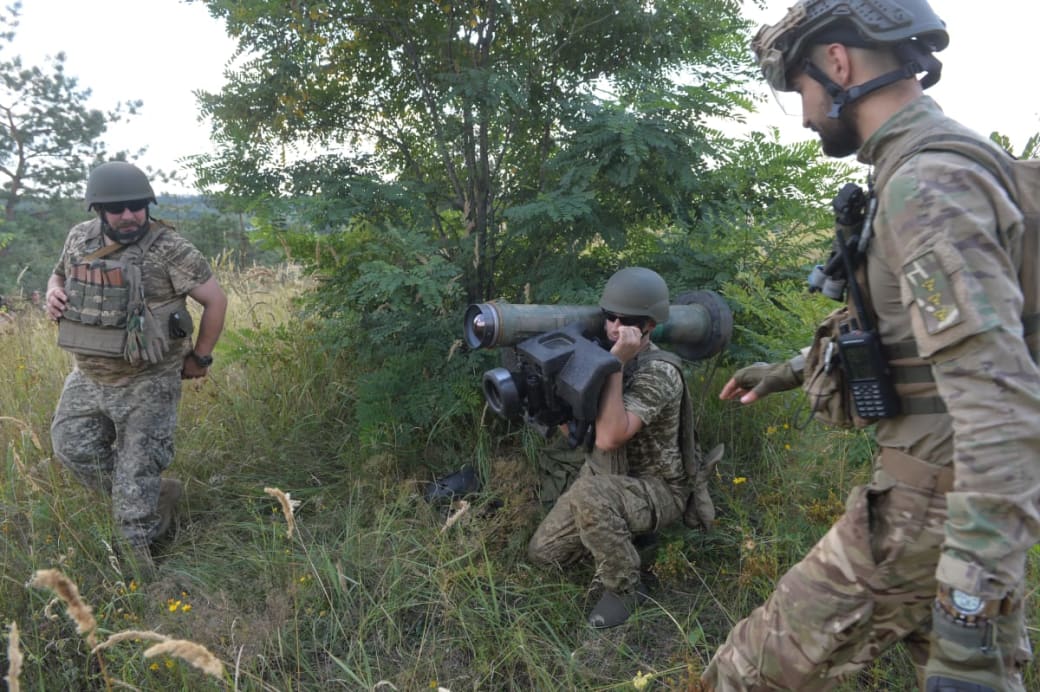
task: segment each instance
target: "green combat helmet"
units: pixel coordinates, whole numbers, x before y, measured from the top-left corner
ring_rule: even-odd
[[[87,182],[85,200],[90,211],[96,205],[112,202],[125,202],[139,200],[147,200],[152,203],[156,203],[155,195],[147,177],[141,170],[132,164],[122,161],[112,161],[97,166],[91,171]]]
[[[599,305],[603,310],[625,316],[648,316],[658,324],[667,322],[669,315],[669,294],[667,286],[663,278],[652,270],[640,267],[630,267],[619,270],[610,277],[603,291]]]
[[[794,70],[802,70],[825,87],[834,101],[829,117],[837,118],[843,106],[893,82],[926,73],[920,82],[925,89],[939,81],[942,64],[931,54],[947,47],[949,39],[944,23],[924,0],[799,0],[779,24],[761,27],[751,44],[764,77],[773,89],[781,92],[794,90],[790,78]],[[840,43],[849,47],[891,49],[902,64],[901,68],[844,91],[805,57],[811,47],[826,43]]]

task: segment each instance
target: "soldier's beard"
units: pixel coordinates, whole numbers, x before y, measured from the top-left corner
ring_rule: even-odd
[[[103,233],[109,238],[118,243],[125,245],[136,243],[139,240],[147,233],[149,226],[149,218],[146,216],[144,223],[140,225],[134,224],[130,224],[116,228],[112,227],[102,216],[101,221]]]
[[[836,158],[842,158],[857,152],[861,144],[858,131],[854,124],[850,115],[851,105],[843,110],[837,119],[826,119],[817,131],[820,138],[822,150],[826,155]]]

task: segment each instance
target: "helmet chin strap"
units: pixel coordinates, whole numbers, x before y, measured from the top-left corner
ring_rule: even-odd
[[[111,226],[104,218],[104,214],[99,212],[102,229],[105,236],[118,243],[124,245],[134,244],[139,240],[148,232],[150,225],[150,214],[146,213],[145,222],[136,230],[131,233],[121,233]]]
[[[879,76],[862,84],[854,86],[847,90],[843,89],[807,58],[801,67],[805,73],[823,86],[832,99],[832,106],[826,117],[834,119],[839,118],[843,109],[850,104],[877,90],[904,79],[914,78],[923,71],[925,75],[921,80],[921,87],[925,90],[940,80],[942,63],[931,54],[912,43],[906,43],[896,47],[896,53],[904,62],[900,68]]]

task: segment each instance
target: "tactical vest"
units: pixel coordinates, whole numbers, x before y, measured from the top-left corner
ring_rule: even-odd
[[[1040,276],[1037,264],[1040,257],[1040,160],[1017,160],[989,146],[963,131],[955,129],[947,122],[938,122],[914,140],[913,145],[873,173],[872,193],[877,197],[895,172],[912,157],[924,151],[946,152],[961,155],[982,166],[999,181],[1023,216],[1023,236],[1018,280],[1023,294],[1022,329],[1034,362],[1040,362]],[[804,388],[809,395],[815,417],[823,423],[840,427],[865,427],[874,421],[856,416],[840,369],[828,366],[831,345],[838,333],[838,325],[847,319],[851,307],[847,306],[833,312],[819,327],[806,360]],[[913,339],[882,346],[896,391],[899,396],[901,415],[944,413],[947,409],[938,393],[930,363],[921,357]],[[865,262],[856,269],[856,281],[866,289]],[[869,289],[865,293],[869,304]]]
[[[708,490],[709,482],[715,467],[724,454],[724,445],[718,445],[705,455],[696,441],[694,408],[681,366],[681,359],[675,354],[664,350],[658,349],[642,351],[633,361],[635,365],[631,372],[626,368],[625,376],[632,376],[642,364],[657,360],[666,362],[673,366],[679,374],[682,384],[682,395],[680,411],[679,432],[680,451],[690,490],[686,503],[683,519],[685,525],[691,528],[711,529],[714,523],[715,513],[714,505]]]
[[[175,311],[187,315],[184,296],[167,303],[152,305],[147,302],[141,275],[141,266],[146,255],[166,227],[161,222],[153,221],[152,230],[138,242],[127,246],[116,244],[104,245],[71,266],[65,279],[66,309],[59,323],[58,346],[81,355],[123,358],[133,364],[159,363],[169,350],[169,318]],[[123,252],[118,261],[105,258],[121,248]]]

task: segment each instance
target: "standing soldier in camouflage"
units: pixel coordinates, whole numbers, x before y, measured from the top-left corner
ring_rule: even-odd
[[[145,173],[127,162],[105,162],[90,172],[85,201],[98,217],[72,227],[49,282],[44,304],[49,317],[59,322],[59,345],[75,354],[75,368],[68,376],[50,428],[55,456],[84,484],[111,496],[114,522],[141,577],[153,577],[155,569],[149,546],[169,530],[182,489],[180,480],[159,477],[173,460],[177,408],[183,379],[204,378],[213,360],[211,355],[223,328],[227,299],[204,256],[170,226],[149,216],[149,206],[156,198]],[[189,296],[202,306],[198,337],[192,345],[193,327],[184,296]]]
[[[800,94],[804,125],[819,134],[824,152],[838,158],[854,153],[872,167],[871,185],[877,211],[865,221],[873,236],[855,276],[880,338],[899,400],[899,413],[876,421],[877,455],[872,483],[853,489],[844,514],[804,559],[783,576],[768,601],[734,627],[701,679],[706,690],[826,690],[867,665],[895,642],[904,641],[917,668],[919,686],[929,692],[988,692],[1023,689],[1023,670],[1032,657],[1022,618],[1026,556],[1040,534],[1040,375],[1037,365],[1037,249],[1035,232],[992,169],[959,152],[920,148],[925,138],[964,138],[999,159],[987,141],[947,117],[922,90],[938,80],[941,64],[931,55],[949,43],[945,26],[924,0],[877,0],[861,3],[838,0],[800,0],[777,26],[761,28],[752,46],[772,89]],[[742,370],[724,388],[720,397],[750,403],[765,394],[812,382],[817,374],[811,351],[803,376],[800,359]]]
[[[685,387],[679,367],[654,356],[663,353],[649,339],[654,326],[669,319],[669,293],[665,282],[655,271],[635,266],[618,271],[609,279],[601,299],[606,337],[612,344],[610,351],[624,367],[608,377],[601,392],[595,427],[595,449],[589,453],[577,479],[558,499],[529,541],[528,558],[540,564],[565,565],[591,553],[604,592],[588,617],[591,627],[613,627],[623,623],[647,595],[640,581],[640,557],[633,543],[633,536],[655,531],[682,518],[690,490],[682,459],[679,439],[681,408]]]

